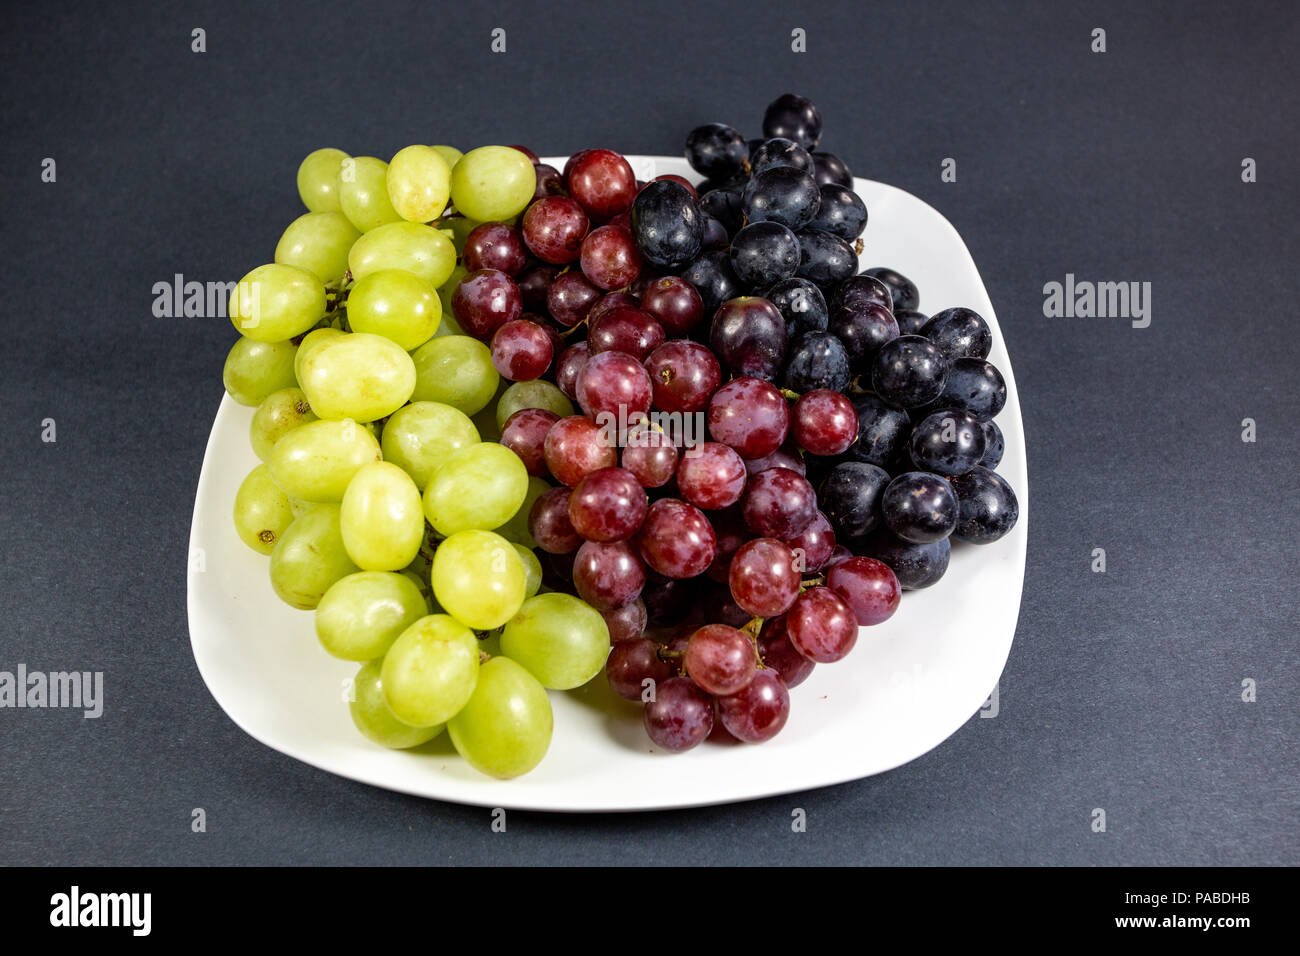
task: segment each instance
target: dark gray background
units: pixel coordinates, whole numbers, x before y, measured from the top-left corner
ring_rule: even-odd
[[[105,670],[107,713],[94,722],[65,711],[0,711],[0,863],[1000,863],[1159,864],[1300,862],[1296,542],[1297,150],[1296,14],[1287,3],[1092,5],[1086,14],[1034,4],[815,4],[816,15],[785,4],[477,4],[317,2],[307,5],[32,5],[8,11],[2,40],[4,339],[1,349],[0,668]],[[765,103],[788,89],[813,97],[826,119],[825,143],[860,174],[907,188],[940,209],[965,237],[998,311],[1021,389],[1034,503],[1023,608],[996,719],[973,719],[939,749],[892,773],[807,794],[694,811],[595,818],[512,813],[507,835],[491,834],[487,811],[406,797],[335,778],[269,750],[238,731],[207,693],[189,654],[184,577],[193,494],[232,331],[225,319],[154,319],[151,286],[172,276],[230,281],[269,258],[282,227],[300,212],[293,172],[304,153],[323,144],[384,157],[410,142],[522,142],[547,155],[600,144],[632,153],[675,153],[691,125],[720,119],[755,134]],[[1043,318],[1042,285],[1070,273],[1091,280],[1152,282],[1153,325],[1142,331],[1116,320]],[[789,52],[791,27],[808,30],[808,54]],[[790,833],[791,806],[808,810],[808,833]],[[507,28],[508,53],[489,53],[489,31]],[[207,809],[208,833],[190,833],[190,808]],[[957,158],[958,183],[940,183],[941,158]],[[1107,549],[1108,573],[1089,572],[1092,548]],[[58,183],[40,183],[42,158],[57,159]],[[1107,809],[1108,832],[1090,832],[1091,808]],[[190,52],[191,28],[207,29],[207,53]],[[1104,56],[1088,50],[1095,26],[1109,32]],[[1241,183],[1244,156],[1258,160],[1258,183]],[[1240,441],[1242,418],[1258,421],[1258,443]],[[57,444],[40,442],[43,418],[57,420]],[[1245,677],[1258,681],[1258,703],[1240,701]]]

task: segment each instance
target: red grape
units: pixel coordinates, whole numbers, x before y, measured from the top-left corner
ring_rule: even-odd
[[[710,331],[710,344],[720,363],[739,376],[751,376],[771,380],[780,371],[787,347],[787,330],[784,318],[776,306],[766,299],[754,296],[742,296],[723,303],[714,315]]]
[[[646,578],[644,565],[631,547],[623,541],[599,542],[588,540],[578,549],[573,568],[573,581],[579,597],[599,611],[609,611],[625,605],[638,597],[645,583]]]
[[[668,483],[675,475],[679,458],[678,449],[667,435],[646,423],[639,423],[629,427],[622,453],[622,466],[633,474],[644,488],[658,488]]]
[[[520,289],[510,277],[500,270],[486,269],[468,273],[458,283],[452,297],[452,308],[455,319],[465,332],[483,341],[489,341],[498,328],[510,321],[518,319],[523,310],[523,302]]]
[[[570,492],[568,488],[560,487],[543,492],[534,503],[529,513],[529,531],[541,549],[551,554],[567,554],[577,550],[582,541],[570,522],[568,506]]]
[[[541,326],[526,319],[517,319],[501,325],[494,334],[491,341],[491,359],[496,370],[506,379],[512,381],[531,381],[540,377],[550,366],[554,348],[550,334]]]
[[[564,195],[565,189],[561,173],[551,165],[542,163],[535,163],[536,186],[533,201],[539,200],[548,196]]]
[[[840,594],[828,587],[812,587],[800,594],[785,616],[785,626],[789,642],[804,656],[818,663],[832,663],[842,659],[851,651],[857,640],[859,624],[854,610]]]
[[[620,697],[638,702],[646,688],[643,682],[649,680],[656,686],[673,679],[673,667],[659,657],[659,645],[650,639],[638,638],[615,643],[607,659],[606,674],[611,687]]]
[[[611,644],[615,644],[636,639],[642,637],[647,626],[648,618],[646,606],[639,596],[621,607],[601,613],[609,632]]]
[[[580,250],[580,268],[594,284],[603,289],[611,290],[625,287],[635,280],[640,272],[643,260],[630,231],[619,226],[607,225],[593,230],[582,242]]]
[[[841,393],[827,389],[818,389],[802,395],[795,403],[791,417],[791,431],[796,441],[812,455],[833,456],[844,452],[857,437],[858,423],[856,412],[851,401]]]
[[[691,680],[708,693],[718,695],[736,693],[745,687],[754,677],[757,669],[754,645],[744,632],[725,625],[711,624],[697,630],[690,636],[683,660],[684,667]]]
[[[716,553],[716,538],[712,527],[704,514],[692,505],[678,499],[666,498],[655,502],[650,506],[637,539],[641,556],[652,569],[667,578],[676,579],[692,578],[702,574],[708,568]]]
[[[556,366],[555,376],[557,385],[565,395],[571,399],[576,399],[577,394],[576,389],[578,377],[585,366],[590,356],[589,346],[585,340],[573,344],[562,352]]]
[[[784,541],[801,533],[811,524],[818,512],[815,491],[805,478],[788,469],[774,467],[749,478],[743,502],[743,512],[747,524],[755,533]]]
[[[617,421],[630,421],[635,412],[646,412],[651,408],[652,391],[649,375],[634,357],[618,351],[607,351],[593,354],[578,375],[576,387],[577,401],[587,414],[594,416],[604,413],[614,416]]]
[[[476,226],[465,239],[462,256],[467,271],[493,269],[503,272],[512,277],[518,276],[524,269],[527,263],[527,251],[519,231],[504,222],[487,222]]]
[[[745,488],[747,474],[743,462],[733,449],[718,442],[704,442],[687,450],[681,458],[677,471],[678,486],[683,497],[691,503],[705,510],[717,510],[733,504],[739,500]]]
[[[553,475],[565,485],[572,487],[577,485],[588,473],[617,464],[617,450],[602,428],[584,416],[570,416],[559,420],[552,427],[545,440],[544,446],[547,465]]]
[[[758,645],[760,656],[765,666],[776,671],[784,682],[787,688],[793,688],[803,682],[815,668],[815,663],[800,653],[790,641],[786,628],[786,619],[784,615],[766,621],[759,636]]]
[[[728,583],[730,564],[735,553],[744,543],[754,537],[745,524],[739,508],[731,507],[711,516],[717,543],[717,552],[713,561],[707,571],[708,576],[715,581],[724,584]]]
[[[709,429],[715,439],[733,447],[744,459],[755,459],[765,457],[781,446],[787,435],[789,423],[789,410],[785,399],[777,388],[770,383],[756,378],[747,377],[735,379],[718,389],[710,400],[708,416]]]
[[[637,307],[617,306],[606,311],[596,320],[589,319],[589,333],[588,340],[593,353],[615,351],[628,354],[643,362],[652,351],[664,342],[664,330],[652,316]]]
[[[681,277],[670,276],[656,279],[649,283],[641,297],[641,307],[655,316],[670,336],[685,336],[703,319],[703,300],[695,286]]]
[[[853,556],[834,564],[827,574],[827,586],[844,598],[855,613],[859,624],[865,627],[878,624],[890,618],[897,609],[901,596],[901,589],[896,576],[889,566],[873,558]]]
[[[749,685],[737,693],[717,698],[718,717],[726,729],[739,740],[750,743],[759,743],[771,739],[782,729],[788,720],[790,705],[788,690],[782,679],[773,669],[759,670]]]
[[[624,540],[636,532],[644,519],[648,506],[647,497],[641,485],[630,471],[619,467],[608,467],[589,473],[576,486],[570,499],[570,519],[576,531],[589,541],[607,542]]]
[[[587,316],[589,325],[593,325],[598,322],[600,318],[608,312],[621,307],[639,308],[639,300],[629,292],[608,292],[601,297],[591,309]]]
[[[601,290],[595,286],[578,270],[563,273],[555,277],[548,289],[546,303],[548,311],[555,320],[565,327],[572,327],[582,321],[602,295]]]
[[[524,463],[529,474],[535,477],[544,477],[548,472],[545,457],[545,439],[552,426],[559,420],[559,416],[548,410],[536,408],[525,408],[515,412],[507,420],[502,430],[500,444],[511,449]]]
[[[784,543],[771,538],[760,538],[743,544],[736,552],[731,561],[728,580],[733,599],[742,609],[756,617],[774,617],[787,611],[799,595],[801,575],[796,566],[795,555]]]
[[[807,574],[821,570],[831,558],[836,546],[836,538],[832,525],[822,512],[818,511],[813,520],[802,532],[786,540],[786,544],[802,558],[803,570]]]
[[[560,265],[573,262],[578,259],[582,242],[588,232],[590,224],[587,214],[574,199],[562,196],[550,196],[538,200],[528,207],[521,221],[523,239],[530,251],[544,262]]]
[[[603,222],[630,208],[637,191],[635,175],[624,157],[608,149],[589,149],[577,154],[566,163],[565,174],[570,193],[594,219]]]
[[[676,340],[657,346],[644,363],[651,379],[654,407],[667,412],[693,413],[705,410],[721,379],[721,371],[716,359],[704,345],[686,340]]]
[[[806,464],[796,448],[791,448],[788,443],[770,454],[758,459],[751,459],[746,461],[747,471],[752,475],[776,467],[786,468],[795,472],[800,475],[806,476]]]
[[[692,748],[708,737],[713,728],[714,707],[712,698],[689,679],[682,677],[673,677],[656,683],[654,700],[646,705],[643,716],[645,729],[652,742],[664,749],[673,752],[681,752]]]

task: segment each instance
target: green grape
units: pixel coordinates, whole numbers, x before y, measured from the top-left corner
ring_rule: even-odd
[[[363,736],[382,746],[394,749],[405,749],[426,743],[443,732],[445,724],[436,724],[430,727],[413,727],[400,721],[393,715],[386,702],[381,678],[382,660],[372,660],[361,667],[353,680],[349,710],[354,723]]]
[[[502,652],[525,667],[546,687],[560,690],[571,689],[583,685],[603,669],[610,647],[608,628],[600,613],[576,597],[561,593],[544,593],[528,599],[505,628],[501,642]]]
[[[457,253],[451,240],[440,231],[423,224],[401,221],[380,226],[366,233],[354,243],[348,255],[348,263],[354,279],[360,280],[371,273],[386,269],[401,269],[418,275],[436,288],[448,282],[456,268]]]
[[[440,543],[434,554],[431,577],[435,600],[456,620],[477,630],[487,630],[501,626],[515,616],[525,598],[526,570],[512,545],[499,535],[485,531],[463,531],[449,537]]]
[[[257,457],[264,462],[268,460],[276,443],[288,432],[301,425],[317,419],[303,392],[294,386],[277,391],[266,398],[253,414],[250,424],[250,442]]]
[[[334,148],[322,148],[309,153],[300,164],[297,174],[297,186],[299,194],[306,208],[313,212],[339,211],[338,180],[342,162],[350,157],[344,151]]]
[[[495,395],[501,380],[492,363],[490,349],[482,342],[466,335],[447,335],[433,339],[419,348],[413,355],[417,378],[412,401],[432,401],[452,406],[467,415],[474,415],[488,405]]]
[[[439,153],[450,168],[454,168],[464,154],[458,149],[454,147],[446,145],[435,145],[430,148]]]
[[[348,556],[343,544],[340,526],[340,507],[335,504],[319,504],[295,520],[283,534],[271,554],[270,577],[274,591],[284,602],[297,609],[308,610],[316,607],[326,592],[340,579],[359,570]]]
[[[323,327],[311,331],[301,340],[294,358],[294,385],[300,384],[302,363],[308,354],[318,345],[325,341],[343,336],[347,334],[340,329],[329,327]]]
[[[347,316],[353,332],[366,332],[383,336],[398,344],[405,351],[412,351],[433,337],[438,328],[441,317],[441,302],[432,286],[419,276],[405,270],[389,269],[370,273],[356,282],[349,292],[347,302]]]
[[[522,153],[506,146],[486,146],[472,150],[464,155],[452,171],[451,196],[457,211],[469,218],[482,222],[507,220],[522,212],[531,200],[536,189],[536,173],[531,161]]]
[[[442,325],[449,330],[448,334],[464,334],[463,330],[455,319],[452,301],[456,288],[462,278],[469,273],[467,269],[462,263],[457,262],[445,281],[439,285],[437,291],[443,307],[442,313],[443,317]],[[448,245],[452,246],[449,240]]]
[[[525,499],[528,488],[528,476],[524,464],[515,453],[504,446],[492,443],[476,443],[454,451],[432,474],[424,492],[424,513],[436,531],[445,536],[468,530],[488,530],[501,526],[517,512]]]
[[[290,497],[289,502],[294,518],[298,517],[315,506],[316,503],[297,498]]]
[[[301,216],[288,226],[276,246],[274,262],[299,267],[312,273],[325,284],[338,284],[348,267],[348,254],[352,244],[362,235],[341,212],[311,212]]]
[[[479,442],[479,436],[471,420],[462,412],[448,405],[429,401],[414,401],[391,415],[384,425],[381,444],[384,459],[398,466],[408,474],[421,492],[425,489],[432,474],[454,451]]]
[[[235,496],[233,518],[237,534],[246,545],[265,556],[271,554],[276,543],[296,517],[290,501],[273,482],[266,464],[261,464],[254,468],[242,482]]]
[[[425,528],[420,491],[407,473],[395,464],[381,461],[365,465],[354,475],[342,498],[341,525],[346,549],[354,562],[365,570],[396,571],[408,565],[418,552],[424,538]]]
[[[483,773],[501,779],[513,778],[528,772],[539,764],[548,750],[553,730],[553,713],[547,692],[526,669],[507,657],[495,657],[480,666],[477,684],[472,695],[461,711],[447,723],[447,730],[458,753],[473,767]]]
[[[385,700],[392,714],[401,722],[417,727],[426,727],[444,723],[458,712],[472,695],[479,667],[479,654],[476,638],[468,627],[446,615],[428,615],[411,624],[396,640],[385,656],[381,670],[381,681]]]
[[[277,486],[289,497],[314,502],[341,502],[349,482],[364,465],[381,460],[379,443],[368,429],[351,420],[319,420],[302,425],[288,433],[275,446],[268,462],[271,475]]]
[[[223,368],[223,383],[227,391],[236,402],[248,406],[257,406],[272,392],[297,385],[294,371],[297,349],[291,341],[263,342],[241,336],[230,349]]]
[[[242,278],[231,295],[228,306],[228,315],[236,330],[251,339],[263,342],[281,342],[302,334],[312,328],[326,313],[326,297],[324,285],[313,273],[295,266],[273,263],[257,267]]]
[[[389,197],[393,207],[404,220],[424,223],[437,219],[442,213],[450,196],[451,166],[438,151],[429,146],[413,145],[401,149],[390,161],[387,176]]]
[[[415,387],[416,375],[413,359],[398,344],[382,336],[360,332],[322,340],[312,348],[299,367],[301,385],[313,410],[322,419],[353,419],[358,422],[371,422],[389,415],[406,403]]]
[[[529,598],[537,594],[541,586],[543,573],[541,563],[533,550],[519,543],[511,542],[524,565],[526,578],[525,585],[525,599]]]
[[[338,191],[340,209],[357,229],[363,233],[387,223],[397,221],[401,218],[394,209],[388,195],[387,174],[388,164],[377,158],[365,156],[345,159],[340,166]]]
[[[419,587],[401,574],[383,571],[361,571],[346,576],[334,583],[321,599],[315,611],[315,629],[322,646],[331,655],[345,660],[366,661],[383,657],[400,634],[414,622],[427,615],[427,605]]]
[[[496,421],[498,429],[502,429],[510,416],[521,409],[536,408],[548,410],[562,418],[576,414],[573,404],[555,384],[541,379],[517,382],[510,385],[501,396],[496,407]]]
[[[528,480],[528,489],[523,502],[514,516],[508,521],[495,530],[499,534],[514,543],[529,549],[537,548],[537,544],[529,529],[529,516],[534,503],[543,493],[552,487],[548,482],[541,478],[530,476]]]

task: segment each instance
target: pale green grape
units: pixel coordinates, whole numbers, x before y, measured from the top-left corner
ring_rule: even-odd
[[[340,507],[335,504],[319,504],[296,519],[282,535],[271,554],[270,577],[274,591],[287,605],[307,611],[316,607],[326,592],[340,579],[359,570],[348,556],[343,544],[340,526]]]
[[[273,263],[257,267],[241,279],[229,299],[228,316],[237,331],[251,339],[263,342],[282,342],[310,330],[326,313],[326,297],[324,285],[313,273],[295,266]]]
[[[420,745],[438,736],[444,729],[444,723],[428,727],[413,727],[400,721],[393,715],[386,702],[381,678],[382,660],[372,660],[361,667],[353,680],[353,694],[349,704],[350,714],[357,729],[371,741],[392,749],[404,749]]]
[[[250,423],[250,442],[257,457],[264,462],[268,460],[276,443],[286,434],[301,425],[317,419],[303,392],[294,386],[277,391],[268,396],[255,411]]]
[[[322,419],[352,419],[358,422],[370,422],[393,413],[410,399],[416,380],[415,366],[409,354],[390,339],[369,333],[359,332],[323,340],[312,348],[299,366],[301,385],[313,410]]]
[[[495,530],[499,534],[508,540],[529,549],[537,548],[537,544],[529,529],[529,515],[535,501],[546,491],[552,487],[546,480],[531,475],[528,480],[528,489],[524,500],[514,517]]]
[[[307,511],[316,506],[317,503],[290,497],[289,500],[291,509],[294,517],[298,517]]]
[[[345,660],[364,661],[383,657],[400,634],[415,621],[427,615],[427,605],[419,587],[401,574],[382,571],[362,571],[342,577],[322,597],[315,611],[315,629],[322,646],[331,655]]]
[[[297,348],[290,341],[262,342],[242,335],[230,349],[223,368],[223,383],[227,391],[236,402],[248,406],[257,406],[272,392],[296,385],[294,370]]]
[[[495,395],[501,380],[492,363],[490,349],[482,342],[466,335],[448,335],[435,338],[421,346],[412,356],[416,369],[417,379],[412,401],[432,401],[452,406],[467,415],[474,415],[488,405]]]
[[[290,501],[273,482],[267,466],[263,464],[254,468],[242,482],[235,496],[233,515],[236,531],[241,540],[252,549],[264,555],[270,555],[276,544],[295,517]]]
[[[341,524],[346,549],[354,562],[365,570],[396,571],[405,567],[414,559],[424,538],[425,528],[420,491],[407,473],[395,464],[381,461],[364,465],[352,478],[342,499]]]
[[[576,597],[561,593],[544,593],[528,599],[505,628],[501,642],[502,652],[525,667],[547,688],[565,690],[583,685],[603,669],[610,648],[608,628],[601,614]]]
[[[533,550],[519,543],[511,542],[524,565],[526,578],[525,585],[525,597],[529,598],[537,594],[541,586],[543,571],[540,561]]]
[[[450,168],[454,168],[464,154],[457,148],[447,145],[435,145],[430,148],[439,153]]]
[[[466,626],[446,615],[428,615],[410,625],[397,639],[385,656],[381,670],[381,681],[385,700],[391,712],[401,722],[417,727],[427,727],[446,722],[460,710],[472,695],[479,667],[479,651],[473,632]]]
[[[419,276],[405,270],[389,269],[370,273],[356,282],[349,292],[347,302],[347,316],[353,332],[366,332],[383,336],[397,343],[405,351],[412,351],[433,337],[441,320],[441,302],[432,286]]]
[[[357,229],[364,233],[386,223],[397,221],[401,218],[394,209],[388,195],[387,180],[388,164],[377,158],[365,156],[345,159],[340,165],[338,190],[340,209]]]
[[[480,222],[506,220],[522,212],[531,200],[536,189],[536,173],[530,160],[522,153],[506,146],[485,146],[470,151],[461,158],[452,171],[451,196],[458,212]]]
[[[443,306],[442,312],[443,316],[442,324],[449,332],[439,334],[464,334],[463,330],[455,319],[452,301],[456,288],[462,278],[469,273],[467,269],[462,263],[457,262],[445,281],[438,286],[438,294]]]
[[[340,329],[329,327],[324,327],[310,331],[301,341],[294,358],[294,384],[300,385],[302,362],[315,347],[325,341],[343,336],[347,334]]]
[[[380,226],[366,233],[354,243],[348,255],[349,270],[358,281],[373,272],[388,269],[401,269],[418,275],[436,288],[448,282],[456,268],[457,253],[451,240],[440,231],[423,224],[401,221]]]
[[[492,443],[477,443],[454,451],[434,472],[425,489],[424,512],[434,530],[443,535],[474,529],[486,531],[500,526],[513,517],[524,501],[528,488],[528,476],[524,464],[515,453],[504,446]]]
[[[449,537],[440,543],[434,555],[431,577],[435,600],[456,620],[477,630],[487,630],[501,626],[514,617],[525,599],[526,572],[522,562],[510,542],[490,531],[463,531]]]
[[[334,148],[322,148],[309,153],[300,164],[297,174],[297,188],[304,205],[313,212],[339,211],[338,180],[342,162],[350,157],[344,151]]]
[[[480,666],[476,688],[468,702],[447,724],[447,730],[458,753],[479,772],[503,779],[517,777],[531,770],[539,764],[548,750],[553,730],[553,713],[547,692],[526,669],[507,657],[495,657]]]
[[[456,450],[479,442],[479,436],[470,419],[456,408],[438,402],[414,401],[391,415],[384,426],[381,443],[384,459],[403,469],[422,492],[425,488],[432,474]]]
[[[276,485],[289,497],[314,502],[341,502],[349,482],[364,465],[381,460],[379,443],[367,428],[351,420],[336,421],[319,420],[302,425],[288,433],[274,447],[268,465]]]
[[[554,413],[561,418],[573,415],[575,411],[573,404],[555,384],[541,379],[517,382],[510,385],[501,396],[496,406],[496,420],[498,429],[503,428],[510,416],[521,409],[530,408],[544,409]]]
[[[401,149],[390,161],[387,176],[387,184],[390,200],[394,208],[403,219],[423,223],[437,219],[442,213],[450,196],[451,166],[438,151],[429,146],[413,145]]]
[[[287,227],[276,247],[274,257],[276,263],[295,266],[311,272],[325,284],[338,284],[347,270],[349,249],[361,234],[341,212],[311,212],[301,216]]]

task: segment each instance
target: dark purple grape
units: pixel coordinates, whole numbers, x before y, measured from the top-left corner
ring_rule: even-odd
[[[848,388],[851,380],[850,359],[840,339],[830,333],[813,331],[802,334],[789,350],[789,356],[781,381],[784,388],[800,393],[823,389],[842,392]]]
[[[724,187],[702,192],[699,204],[703,213],[719,222],[729,236],[735,234],[743,225],[743,191],[741,187]]]
[[[975,544],[987,544],[998,540],[1009,532],[1016,524],[1019,514],[1018,500],[1009,483],[999,475],[985,467],[977,467],[966,474],[953,479],[951,485],[958,499],[959,516],[954,536],[959,540]]]
[[[753,296],[733,298],[720,306],[713,318],[710,334],[710,345],[723,367],[737,375],[773,380],[781,369],[787,346],[785,321],[774,305],[768,300]]]
[[[892,310],[896,312],[900,310],[916,310],[919,305],[919,293],[914,283],[906,277],[894,270],[887,267],[875,267],[866,270],[861,274],[874,277],[885,283],[890,289],[892,300]]]
[[[911,422],[905,411],[888,406],[877,395],[865,394],[853,397],[853,404],[858,417],[858,437],[845,453],[849,458],[885,467],[894,460],[905,447],[911,428]]]
[[[1004,454],[1005,446],[1003,434],[997,423],[991,420],[980,424],[985,436],[985,454],[979,465],[994,471],[1000,463]]]
[[[830,287],[853,276],[858,264],[857,254],[847,240],[828,232],[811,227],[799,230],[797,234],[800,246],[800,263],[796,275],[806,278],[823,287]]]
[[[752,531],[761,536],[783,540],[796,536],[812,523],[818,512],[817,497],[811,484],[802,476],[788,469],[772,468],[751,476],[745,491],[742,505],[745,522]]]
[[[806,279],[795,277],[777,283],[763,293],[763,297],[771,301],[786,320],[788,341],[793,342],[803,333],[813,331],[826,331],[828,324],[828,309],[823,293],[816,284]]]
[[[828,184],[819,186],[821,200],[818,215],[809,223],[809,228],[823,230],[851,242],[863,233],[868,221],[868,212],[864,202],[852,189],[835,184]]]
[[[539,163],[534,165],[536,177],[536,185],[533,202],[549,196],[565,195],[564,181],[560,171],[549,165]]]
[[[851,189],[854,187],[853,176],[849,168],[843,161],[833,154],[825,152],[812,152],[814,178],[819,185],[834,184]]]
[[[606,674],[611,688],[620,696],[628,700],[639,701],[648,686],[643,682],[650,680],[655,687],[673,678],[673,667],[659,656],[659,644],[639,636],[635,638],[615,643],[607,659]]]
[[[517,279],[517,284],[522,296],[524,309],[529,312],[538,313],[547,311],[548,295],[551,284],[560,272],[560,267],[538,264],[524,270]]]
[[[929,321],[929,317],[923,313],[912,310],[901,310],[894,315],[901,335],[919,335],[923,334],[922,330]]]
[[[624,542],[600,542],[588,540],[578,549],[573,566],[573,582],[579,597],[598,611],[610,611],[626,605],[639,596],[646,580],[645,567],[631,546]]]
[[[808,151],[791,139],[776,137],[765,141],[750,152],[751,175],[758,174],[766,169],[781,166],[790,166],[810,174],[813,170],[813,160]]]
[[[970,412],[981,422],[989,421],[1001,411],[1006,401],[1006,387],[1004,379],[998,369],[986,360],[974,358],[959,358],[952,362],[941,393],[935,400],[935,405],[961,408]]]
[[[894,535],[914,543],[925,544],[945,538],[953,532],[959,520],[958,501],[953,488],[946,479],[932,473],[915,471],[903,473],[892,480],[881,497],[881,509],[885,524]]]
[[[689,579],[673,579],[665,577],[649,568],[646,583],[642,591],[641,599],[646,605],[649,626],[658,628],[676,626],[694,605],[694,598],[698,588],[697,582]]]
[[[958,307],[947,309],[935,314],[920,333],[937,345],[950,362],[963,357],[982,359],[987,358],[992,344],[991,334],[986,322],[979,314],[970,309]]]
[[[706,214],[704,220],[704,228],[701,248],[702,252],[708,252],[727,249],[730,242],[728,231],[718,219]]]
[[[684,270],[681,277],[695,287],[701,298],[703,315],[711,319],[723,302],[735,298],[743,293],[742,283],[735,275],[728,251],[716,251],[703,255]]]
[[[699,255],[703,236],[703,214],[688,190],[678,183],[668,180],[659,180],[649,184],[638,193],[632,205],[631,216],[632,232],[645,259],[656,265],[671,268],[678,268],[689,263]]]
[[[828,328],[843,344],[852,368],[860,374],[869,373],[872,360],[881,347],[899,337],[899,327],[892,313],[885,307],[875,303],[871,303],[854,308],[841,307],[831,318]]]
[[[819,143],[822,130],[822,120],[819,110],[813,102],[805,97],[787,92],[768,105],[764,113],[763,126],[764,136],[770,139],[779,137],[792,140],[807,150],[813,150]]]
[[[765,621],[758,640],[759,653],[765,667],[775,671],[788,688],[794,688],[807,679],[815,668],[815,664],[796,650],[790,642],[785,626],[785,617],[782,616]]]
[[[694,128],[687,136],[685,147],[685,156],[690,165],[703,176],[711,178],[726,178],[743,171],[749,157],[749,151],[743,136],[732,127],[718,123],[711,123]]]
[[[985,438],[981,423],[970,413],[960,409],[948,409],[932,413],[915,426],[909,444],[911,459],[918,468],[948,477],[964,474],[979,465],[986,452]]]
[[[832,468],[818,487],[819,506],[830,522],[839,539],[853,539],[865,536],[875,529],[881,521],[880,502],[885,489],[890,484],[890,476],[881,468],[870,463],[852,461],[841,463]]]
[[[937,346],[921,336],[906,336],[896,338],[886,343],[877,351],[871,365],[871,380],[873,389],[884,401],[901,408],[913,408],[926,405],[940,398],[945,393],[945,382],[949,372],[948,363]],[[964,407],[958,401],[944,403]]]
[[[893,570],[903,590],[918,590],[931,586],[942,578],[948,567],[951,548],[950,539],[946,538],[926,544],[909,542],[895,536],[882,526],[864,540],[852,542],[857,553],[882,561]]]
[[[800,242],[790,230],[778,222],[753,222],[740,230],[731,242],[730,253],[733,270],[741,283],[752,289],[765,288],[779,281],[793,277],[801,261]]]
[[[726,730],[739,740],[750,743],[761,743],[777,735],[787,722],[790,709],[790,700],[787,688],[782,679],[774,670],[766,669],[757,672],[753,680],[741,692],[717,698],[718,716]]]
[[[714,705],[712,697],[686,677],[672,677],[657,683],[653,700],[646,705],[643,720],[647,734],[653,743],[669,752],[680,752],[691,749],[707,738],[713,729]]]
[[[775,221],[797,232],[805,227],[819,213],[820,195],[817,185],[809,173],[787,166],[779,166],[765,170],[750,179],[742,195],[742,210],[747,222]]]
[[[880,280],[870,276],[859,275],[850,277],[837,287],[829,302],[829,311],[831,315],[843,310],[856,311],[871,305],[877,305],[893,312],[892,299],[889,288]]]
[[[641,297],[640,307],[656,318],[670,338],[687,335],[701,320],[705,314],[703,301],[697,289],[688,281],[679,277],[663,277],[655,280],[648,285]]]

